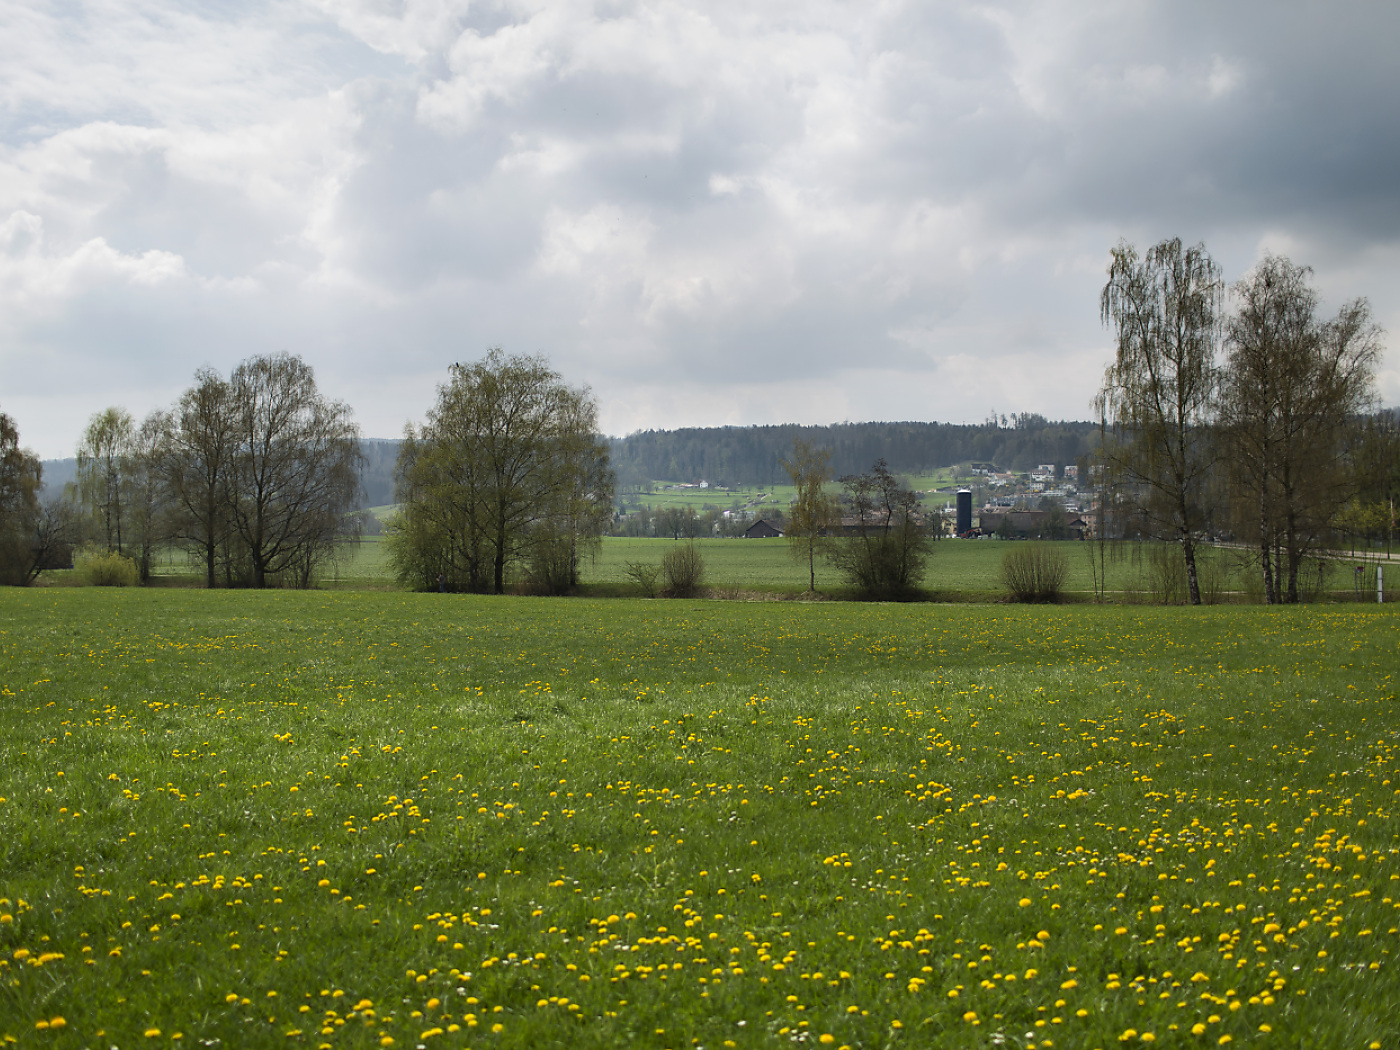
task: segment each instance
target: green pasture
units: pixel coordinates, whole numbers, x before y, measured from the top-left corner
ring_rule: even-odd
[[[792,595],[807,591],[809,580],[807,563],[793,558],[787,538],[754,540],[709,538],[695,541],[705,560],[707,583],[719,592],[763,592]],[[998,600],[1006,594],[999,578],[1003,557],[1024,546],[1023,541],[976,540],[942,540],[932,546],[922,587],[929,597],[947,600]],[[659,564],[665,552],[677,542],[669,539],[605,537],[596,556],[584,562],[583,583],[622,593],[630,584],[625,568],[632,562]],[[1156,574],[1153,545],[1122,544],[1104,556],[1106,589],[1114,600],[1148,598]],[[1216,597],[1221,601],[1242,599],[1253,581],[1243,568],[1239,551],[1205,548],[1200,555],[1203,573],[1216,585]],[[1045,544],[1065,555],[1068,567],[1066,591],[1070,597],[1091,601],[1094,591],[1094,574],[1090,559],[1098,550],[1091,542],[1065,541]],[[828,562],[817,560],[817,591],[840,597],[848,591]]]
[[[744,506],[761,516],[763,508],[771,507],[787,511],[789,505],[796,497],[796,488],[788,483],[765,486],[738,486],[731,488],[678,488],[676,482],[657,480],[652,491],[619,493],[617,503],[631,507],[645,506],[655,510],[668,507],[693,508],[697,513],[706,508],[728,509],[735,505]],[[946,468],[927,474],[897,475],[904,486],[916,492],[926,492],[971,480],[958,478],[951,469]],[[951,500],[952,496],[924,498],[932,502]],[[834,482],[830,487],[834,493],[840,489]],[[755,505],[759,495],[766,497]]]
[[[705,558],[707,584],[715,596],[794,597],[808,590],[807,564],[791,558],[787,539],[752,540],[707,538],[695,541]],[[1023,546],[1022,541],[944,540],[933,545],[923,586],[925,597],[943,601],[1001,601],[1006,595],[999,576],[1004,555]],[[626,572],[629,562],[657,563],[677,541],[654,538],[604,537],[596,554],[586,557],[582,566],[583,592],[597,596],[633,596],[638,590]],[[1162,549],[1154,544],[1124,543],[1110,549],[1105,558],[1106,598],[1112,602],[1160,602],[1157,582]],[[370,536],[347,548],[323,573],[318,585],[323,589],[399,589],[383,536]],[[1198,554],[1205,600],[1230,604],[1259,600],[1257,576],[1245,563],[1248,553],[1237,549],[1203,547]],[[1065,592],[1068,601],[1092,601],[1094,596],[1094,575],[1090,560],[1099,550],[1092,542],[1065,541],[1047,544],[1065,554],[1068,570]],[[154,571],[165,585],[195,585],[202,579],[203,565],[178,550],[167,550],[156,559]],[[1311,576],[1308,597],[1352,598],[1351,560],[1340,559],[1330,564],[1320,581]],[[817,591],[831,598],[849,597],[848,590],[828,563],[818,560]],[[1179,557],[1176,547],[1165,547],[1168,562],[1175,569]],[[1374,597],[1374,575],[1369,575],[1363,598]],[[52,573],[50,578],[60,583],[67,577]],[[1392,580],[1400,585],[1399,567]]]
[[[796,492],[792,485],[746,486],[725,489],[676,488],[672,482],[657,482],[654,491],[620,493],[615,500],[618,504],[629,508],[645,506],[653,510],[668,508],[692,508],[697,514],[707,509],[725,510],[734,507],[746,507],[761,516],[763,509],[770,508],[786,511]]]
[[[0,1042],[47,1047],[857,1047],[1400,1046],[1399,738],[1396,712],[1397,618],[1390,606],[1217,607],[920,605],[499,598],[382,592],[247,592],[37,588],[0,591]]]

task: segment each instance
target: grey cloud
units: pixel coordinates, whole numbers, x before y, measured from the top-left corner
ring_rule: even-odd
[[[1400,77],[1389,54],[1400,13],[1380,4],[1331,8],[1285,4],[921,4],[859,8],[827,3],[574,6],[377,0],[225,6],[147,0],[68,15],[18,8],[0,54],[0,406],[29,405],[20,432],[52,455],[67,454],[83,420],[120,392],[137,412],[166,400],[201,363],[226,369],[247,354],[285,348],[305,354],[330,391],[351,401],[369,433],[393,433],[426,408],[447,364],[496,346],[549,354],[570,379],[593,383],[610,427],[756,421],[903,416],[978,420],[993,408],[1082,416],[1108,351],[1096,308],[1106,250],[1118,239],[1202,238],[1234,278],[1266,243],[1314,264],[1330,295],[1372,294],[1382,320],[1400,326],[1400,198],[1394,193]],[[1400,367],[1386,359],[1382,394],[1400,401]],[[174,376],[148,390],[125,375]]]

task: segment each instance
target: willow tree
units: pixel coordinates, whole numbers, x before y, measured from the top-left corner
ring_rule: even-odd
[[[31,548],[34,523],[38,519],[40,508],[37,495],[41,485],[42,469],[40,462],[32,452],[20,446],[17,427],[8,415],[0,412],[0,584],[28,584],[35,574]]]
[[[1099,399],[1111,431],[1105,452],[1107,464],[1136,496],[1140,515],[1158,535],[1180,544],[1191,604],[1201,604],[1195,552],[1206,522],[1202,494],[1215,458],[1211,438],[1219,379],[1217,364],[1223,295],[1222,273],[1201,244],[1185,249],[1178,238],[1160,242],[1142,256],[1127,242],[1115,247],[1101,299],[1101,319],[1116,330],[1116,358],[1106,372]]]
[[[398,461],[396,497],[402,507],[392,534],[392,552],[399,577],[408,583],[462,590],[503,592],[513,571],[524,570],[541,590],[560,591],[578,582],[580,555],[598,541],[612,514],[613,481],[606,446],[597,436],[596,403],[587,389],[569,387],[541,356],[508,356],[495,348],[479,362],[453,364],[424,425],[408,428]]]

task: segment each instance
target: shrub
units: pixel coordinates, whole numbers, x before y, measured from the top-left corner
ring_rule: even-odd
[[[556,596],[569,594],[578,583],[578,557],[575,545],[570,542],[568,537],[555,534],[547,534],[540,537],[532,548],[528,569],[524,583],[525,592],[538,595]]]
[[[1015,602],[1057,602],[1068,572],[1068,557],[1061,551],[1036,543],[1018,544],[1003,557],[1001,568],[1001,579]]]
[[[644,562],[627,562],[625,566],[626,575],[637,583],[646,597],[651,598],[656,597],[658,581],[662,571],[660,566]]]
[[[1173,543],[1160,543],[1152,545],[1147,567],[1147,587],[1153,599],[1163,604],[1174,605],[1185,604],[1189,596],[1189,588],[1184,559],[1180,545]]]
[[[662,560],[661,572],[666,584],[665,589],[668,596],[679,598],[693,597],[699,590],[704,578],[704,561],[698,549],[693,543],[675,547],[666,553]]]
[[[1221,552],[1203,547],[1198,549],[1197,560],[1197,580],[1202,603],[1206,605],[1217,605],[1225,601],[1227,597],[1226,587],[1228,566]]]
[[[842,536],[824,544],[825,555],[850,584],[867,597],[900,598],[910,595],[923,577],[930,539],[920,526],[917,513],[918,499],[889,472],[884,460],[879,459],[868,474],[842,476],[841,481],[846,490],[842,498],[844,516],[854,519],[857,524],[855,534]]]
[[[88,551],[79,556],[75,561],[79,575],[90,585],[122,587],[136,585],[139,578],[139,571],[134,560],[115,551],[100,552]]]

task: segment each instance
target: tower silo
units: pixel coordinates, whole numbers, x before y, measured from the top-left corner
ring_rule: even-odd
[[[972,530],[972,492],[967,489],[959,489],[956,495],[956,535],[963,536]]]

